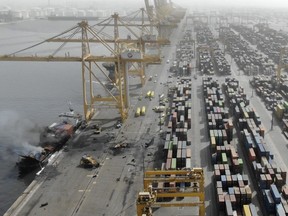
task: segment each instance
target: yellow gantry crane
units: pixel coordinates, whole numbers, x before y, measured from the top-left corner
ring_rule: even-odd
[[[175,7],[172,1],[167,2],[166,0],[154,0],[154,6],[150,4],[149,0],[145,0],[145,5],[148,16],[149,17],[150,25],[156,27],[158,31],[159,38],[167,40],[172,31],[173,28],[177,27],[177,24],[185,15],[186,10],[177,6],[179,7]]]
[[[286,54],[287,57],[288,51],[287,47],[282,47],[280,51],[279,60],[276,71],[277,84],[279,85],[281,80],[282,69],[288,68],[288,64],[284,62],[284,58]]]
[[[157,64],[161,63],[160,50],[160,45],[166,44],[170,41],[167,40],[157,39],[156,36],[152,34],[145,28],[150,25],[145,24],[144,17],[145,10],[141,7],[140,11],[142,15],[141,18],[141,23],[136,23],[131,21],[127,22],[121,17],[116,13],[113,14],[110,19],[108,19],[104,22],[97,24],[99,26],[103,26],[103,29],[109,26],[114,26],[114,40],[117,41],[119,40],[119,28],[122,27],[129,33],[127,40],[126,38],[127,43],[121,43],[122,48],[121,46],[115,46],[121,49],[125,48],[128,49],[140,49],[144,56],[144,60],[141,62],[135,62],[131,64],[127,69],[128,69],[129,74],[139,76],[141,81],[142,87],[146,81],[145,68],[145,63],[152,63]],[[146,49],[146,44],[155,44],[158,49],[158,53],[154,54],[147,54]],[[135,29],[132,29],[132,27],[136,27],[136,30],[140,31],[140,34],[135,32]]]
[[[83,99],[84,116],[86,120],[90,120],[93,116],[95,112],[95,105],[103,104],[118,109],[122,119],[122,120],[126,120],[129,106],[129,87],[127,65],[133,62],[148,62],[159,61],[159,59],[151,58],[146,58],[139,49],[132,49],[123,45],[135,42],[128,39],[121,39],[115,36],[113,39],[104,40],[93,26],[88,25],[87,21],[82,21],[73,27],[60,34],[34,45],[8,55],[0,56],[0,61],[26,61],[49,62],[77,62],[81,63],[82,73]],[[23,52],[47,42],[62,43],[53,54],[42,56],[38,54],[33,56],[29,55],[24,56]],[[62,48],[68,43],[81,43],[81,56],[73,56],[68,52],[63,53]],[[115,64],[115,80],[111,80],[99,63],[108,62]],[[92,55],[96,48],[90,44],[99,43],[105,48],[108,55]],[[102,96],[94,92],[93,82],[98,82],[103,88],[107,96]],[[99,73],[107,79],[114,87],[114,93],[103,83],[99,77]],[[114,43],[114,48],[112,48],[108,43]],[[57,53],[61,53],[61,55],[56,55]]]
[[[188,207],[199,206],[199,216],[205,216],[205,202],[204,179],[204,174],[202,168],[194,168],[190,170],[176,170],[146,171],[144,174],[144,191],[139,192],[136,203],[137,212],[137,216],[153,216],[153,208],[160,207]],[[183,200],[179,201],[172,200],[174,201],[165,202],[165,198],[183,198]],[[173,183],[174,187],[159,187],[160,182],[162,186],[166,184]],[[152,187],[152,183],[159,186],[156,187]],[[191,200],[191,198],[196,198],[194,197],[198,198],[197,202],[195,199]],[[176,185],[183,185],[181,187]]]

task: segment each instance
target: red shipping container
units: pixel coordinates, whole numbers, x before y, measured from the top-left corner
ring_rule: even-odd
[[[220,180],[221,177],[220,170],[216,170],[215,169],[214,174],[216,181],[220,181],[221,179]]]
[[[267,181],[268,187],[273,183],[273,180],[270,174],[265,174],[265,176]]]
[[[236,205],[236,197],[233,193],[231,196],[230,194],[230,200],[232,204],[232,205],[235,209]]]
[[[282,194],[283,196],[287,201],[288,197],[288,187],[286,186],[287,187],[283,187]]]
[[[251,162],[256,160],[256,156],[255,152],[253,148],[249,148],[249,161],[251,161]]]
[[[67,135],[68,133],[71,137],[73,133],[73,128],[74,130],[73,125],[67,124],[65,124],[63,128],[67,133]]]
[[[268,169],[268,173],[270,174],[272,178],[275,178],[275,173],[273,169]]]

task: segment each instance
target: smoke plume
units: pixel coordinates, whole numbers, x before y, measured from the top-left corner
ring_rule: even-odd
[[[40,152],[42,148],[38,146],[40,137],[40,128],[34,123],[28,119],[21,117],[18,113],[11,111],[1,111],[0,114],[0,160],[15,160],[14,156],[21,155],[26,155],[30,153]]]

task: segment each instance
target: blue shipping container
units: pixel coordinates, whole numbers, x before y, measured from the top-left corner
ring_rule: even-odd
[[[272,214],[273,213],[275,212],[275,203],[271,194],[269,190],[264,190],[264,205],[266,209],[267,212]]]
[[[285,216],[286,214],[282,204],[277,204],[276,207],[276,216]]]
[[[281,197],[279,192],[275,184],[272,184],[270,187],[270,191],[275,203],[278,204],[281,202]]]

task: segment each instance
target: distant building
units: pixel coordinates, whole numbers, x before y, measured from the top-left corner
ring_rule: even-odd
[[[55,8],[49,7],[47,8],[45,8],[44,11],[45,16],[50,16],[55,14]]]
[[[86,16],[86,11],[84,10],[78,10],[77,13],[78,18],[79,17],[83,17]]]
[[[37,18],[45,16],[44,15],[44,13],[42,9],[38,7],[35,7],[31,8],[29,16],[32,18]]]
[[[95,11],[96,15],[95,13],[96,17],[97,17],[101,18],[106,17],[108,16],[107,11],[103,10],[97,10]]]
[[[86,15],[91,17],[95,16],[95,11],[93,10],[87,10]]]
[[[16,10],[12,10],[8,7],[4,7],[0,9],[0,23],[3,22],[11,22],[19,20],[22,20],[23,19],[23,15],[22,15],[21,11]]]

